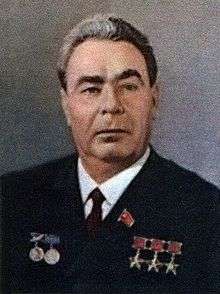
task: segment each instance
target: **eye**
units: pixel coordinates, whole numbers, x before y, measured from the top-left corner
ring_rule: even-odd
[[[138,88],[139,87],[135,84],[129,83],[125,83],[127,84],[123,84],[122,87],[124,89],[130,91],[136,91]]]
[[[92,86],[94,87],[89,87],[82,90],[81,93],[92,94],[97,94],[101,92],[101,89],[97,87],[96,87]]]

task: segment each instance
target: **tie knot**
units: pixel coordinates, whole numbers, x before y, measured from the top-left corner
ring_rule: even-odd
[[[93,206],[100,205],[105,201],[105,198],[101,191],[97,188],[95,188],[89,195],[87,199],[87,201],[90,199],[94,200],[93,201]]]

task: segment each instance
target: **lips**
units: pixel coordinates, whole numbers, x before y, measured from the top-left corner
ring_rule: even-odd
[[[113,128],[109,129],[103,129],[97,132],[96,131],[96,135],[105,134],[117,134],[124,133],[128,133],[128,131],[123,129],[117,128]]]

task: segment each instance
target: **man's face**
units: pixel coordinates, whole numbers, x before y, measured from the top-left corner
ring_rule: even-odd
[[[85,41],[76,48],[71,56],[68,64],[66,77],[67,81],[67,92],[62,91],[62,103],[68,123],[71,128],[74,141],[79,154],[83,159],[87,158],[109,162],[122,161],[127,161],[134,162],[142,155],[146,149],[148,143],[152,121],[156,106],[156,101],[158,94],[157,85],[150,87],[148,74],[144,57],[136,47],[130,43],[122,41],[115,42],[110,40],[100,40],[95,39]]]

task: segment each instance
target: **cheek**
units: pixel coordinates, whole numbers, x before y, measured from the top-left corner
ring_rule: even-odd
[[[87,106],[89,105],[84,105],[77,103],[71,103],[69,104],[70,114],[71,118],[72,126],[74,133],[78,133],[80,134],[84,133],[91,128],[92,124],[93,116],[93,111]]]
[[[140,99],[137,99],[137,96],[136,99],[132,100],[136,103],[132,103],[132,104],[130,107],[130,114],[132,118],[136,128],[141,130],[145,131],[146,127],[151,120],[151,104],[150,99],[146,99],[146,97],[140,97]]]

